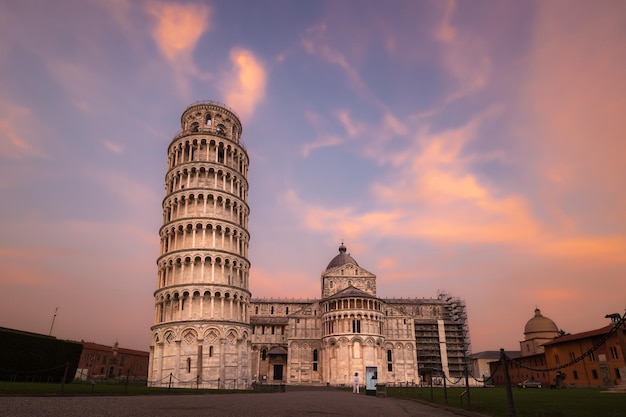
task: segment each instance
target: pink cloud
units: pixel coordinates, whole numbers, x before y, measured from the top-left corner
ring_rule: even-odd
[[[538,15],[534,22],[533,34],[520,91],[519,112],[521,119],[518,127],[520,151],[527,157],[537,175],[538,188],[545,203],[550,205],[557,220],[580,230],[592,229],[598,225],[607,225],[622,233],[626,232],[626,190],[622,184],[626,174],[626,118],[622,115],[626,104],[626,83],[623,72],[626,67],[626,34],[623,30],[623,8],[622,4],[607,2],[600,6],[580,1],[576,7],[559,7],[560,3],[541,2],[537,9]],[[573,199],[580,200],[577,204],[568,203]]]
[[[153,35],[158,47],[166,58],[173,62],[179,60],[181,56],[186,57],[190,55],[201,36],[208,29],[208,20],[210,16],[210,9],[207,5],[201,4],[181,4],[158,2],[148,2],[148,12],[154,16],[157,20]]]
[[[32,135],[28,127],[32,125],[32,115],[30,109],[0,100],[0,112],[4,117],[0,116],[0,156],[13,159],[27,157],[35,157],[45,159],[47,156],[41,144],[33,143],[37,135]]]
[[[191,75],[204,79],[209,79],[210,75],[202,72],[196,65],[193,58],[193,53],[201,37],[209,28],[211,13],[210,7],[204,4],[181,4],[153,1],[147,3],[147,12],[157,19],[152,34],[157,46],[163,55],[172,66],[175,81],[181,95],[186,96],[192,95],[187,77]]]
[[[257,105],[263,98],[265,94],[267,79],[266,71],[262,63],[251,51],[241,48],[233,48],[230,53],[230,58],[232,65],[232,70],[227,72],[223,77],[223,82],[219,83],[222,92],[228,105],[234,107],[241,116],[248,117],[252,115]]]
[[[311,281],[311,276],[310,272],[300,272],[294,269],[288,272],[279,267],[277,270],[266,270],[256,266],[250,270],[250,290],[255,298],[273,297],[294,298],[301,298],[308,299],[317,297],[320,290],[318,280]]]
[[[117,154],[121,154],[124,152],[124,148],[122,145],[108,141],[104,141],[103,144],[105,148],[112,152]]]
[[[451,42],[455,40],[456,36],[456,29],[452,25],[450,21],[452,16],[456,10],[457,2],[454,0],[448,0],[446,6],[445,12],[440,25],[436,28],[435,33],[435,38],[443,42]]]

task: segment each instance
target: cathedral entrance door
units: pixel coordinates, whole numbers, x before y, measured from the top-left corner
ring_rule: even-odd
[[[282,380],[283,378],[283,365],[274,365],[273,379],[276,380]]]

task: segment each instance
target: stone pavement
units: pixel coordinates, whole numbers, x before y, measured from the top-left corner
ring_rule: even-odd
[[[51,397],[0,397],[0,417],[117,417],[122,416],[145,417],[245,417],[310,417],[314,416],[353,417],[460,417],[458,413],[418,402],[413,401],[353,394],[349,392],[336,390],[304,391],[289,391],[285,393],[207,394],[201,395],[87,397],[83,396]],[[464,415],[470,415],[459,411]]]

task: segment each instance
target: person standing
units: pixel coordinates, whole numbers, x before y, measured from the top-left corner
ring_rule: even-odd
[[[359,394],[359,377],[358,373],[356,373],[354,374],[353,385],[353,393],[355,394]]]

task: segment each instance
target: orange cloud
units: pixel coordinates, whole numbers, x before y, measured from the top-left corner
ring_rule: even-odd
[[[157,23],[153,33],[157,45],[165,57],[171,61],[177,61],[182,55],[186,56],[190,55],[201,36],[205,32],[208,27],[208,19],[210,15],[210,10],[208,6],[203,4],[179,4],[156,2],[151,2],[148,7],[148,12],[157,18]]]
[[[598,237],[589,237],[580,236],[576,237],[560,237],[538,241],[538,248],[542,254],[562,258],[583,258],[594,259],[600,262],[607,261],[621,263],[626,263],[626,238],[614,236]]]
[[[263,98],[265,94],[266,84],[266,72],[264,67],[258,58],[256,58],[252,52],[241,48],[233,48],[230,53],[230,57],[233,68],[224,76],[224,80],[219,84],[227,104],[237,109],[237,112],[244,117],[252,115],[257,105]]]
[[[210,74],[206,74],[197,68],[193,58],[193,53],[203,33],[209,29],[209,22],[211,10],[206,4],[183,4],[167,3],[154,1],[148,3],[147,12],[156,18],[156,23],[152,35],[160,51],[172,66],[174,79],[179,91],[182,96],[188,97],[192,94],[187,77],[190,75],[206,79],[210,78]]]

